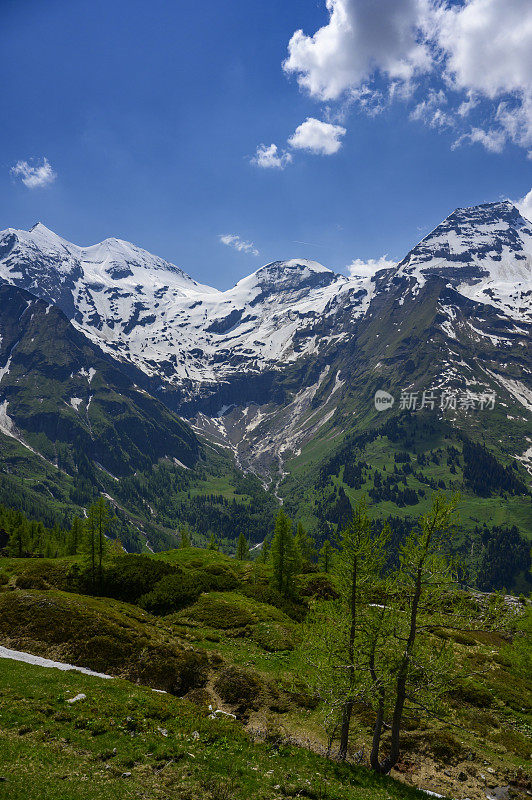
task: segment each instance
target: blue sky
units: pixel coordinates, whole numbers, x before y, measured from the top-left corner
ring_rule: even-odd
[[[528,0],[466,0],[445,6],[435,0],[381,0],[379,16],[372,11],[370,0],[300,0],[179,2],[126,0],[3,0],[0,36],[0,110],[0,227],[28,227],[39,220],[66,238],[84,246],[114,235],[131,241],[176,263],[198,280],[224,289],[268,261],[299,256],[311,258],[341,272],[355,259],[399,258],[454,208],[503,198],[522,199],[532,188],[532,5]]]

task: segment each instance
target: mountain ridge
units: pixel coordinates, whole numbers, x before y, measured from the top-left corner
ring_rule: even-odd
[[[515,419],[528,407],[529,359],[532,288],[532,224],[508,201],[455,210],[396,265],[369,275],[347,278],[314,261],[295,259],[268,263],[223,292],[201,285],[173,265],[121,240],[111,239],[85,249],[70,244],[39,223],[30,232],[7,230],[0,234],[0,277],[55,302],[82,333],[127,368],[134,367],[146,375],[146,388],[192,424],[193,429],[232,451],[239,466],[259,472],[266,481],[273,465],[283,471],[286,460],[322,431],[336,431],[361,419],[359,412],[349,421],[351,403],[372,407],[371,391],[395,387],[395,391],[425,381],[438,386],[498,388],[517,403]],[[414,364],[426,364],[418,375]],[[421,358],[423,349],[433,357]]]

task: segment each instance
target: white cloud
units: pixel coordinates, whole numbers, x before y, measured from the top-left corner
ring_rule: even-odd
[[[382,269],[388,269],[396,266],[396,262],[388,259],[386,254],[377,259],[369,259],[365,261],[361,259],[354,259],[346,268],[351,277],[371,277],[378,271]]]
[[[333,124],[310,117],[300,124],[296,129],[293,135],[288,139],[288,143],[292,148],[307,150],[315,154],[330,155],[336,153],[340,149],[342,144],[341,139],[346,133],[346,129],[342,126]]]
[[[41,164],[31,164],[26,161],[18,161],[16,165],[11,168],[11,174],[16,177],[20,177],[21,181],[26,187],[31,189],[45,186],[53,182],[57,176],[47,159],[44,157]]]
[[[501,100],[495,110],[494,120],[499,124],[499,138],[508,139],[523,147],[532,146],[532,5],[529,0],[468,0],[465,5],[445,8],[439,16],[438,40],[446,55],[446,74],[453,88],[475,93],[493,101]],[[472,141],[480,141],[490,150],[499,152],[495,130],[490,130],[484,138],[474,131]]]
[[[257,256],[259,255],[259,251],[255,246],[253,242],[244,241],[238,234],[224,234],[219,236],[219,240],[225,245],[232,247],[238,251]]]
[[[479,101],[472,92],[470,92],[466,101],[461,102],[457,110],[458,115],[463,118],[467,116],[471,111],[479,105]]]
[[[378,0],[326,0],[329,17],[329,22],[310,37],[301,30],[294,32],[288,45],[288,57],[282,66],[286,72],[296,74],[299,85],[319,100],[335,100],[348,89],[361,86],[376,70],[386,74],[389,79],[408,82],[418,70],[426,70],[430,60],[426,45],[419,41],[418,30],[425,22],[427,0]]]
[[[456,149],[465,143],[473,144],[478,143],[484,146],[487,151],[493,153],[502,153],[506,142],[506,137],[503,131],[496,129],[490,129],[486,130],[481,128],[472,128],[471,131],[460,136],[452,145],[452,150]]]
[[[516,203],[516,205],[522,215],[532,222],[532,188],[523,198]]]
[[[329,105],[326,111],[328,120],[343,119],[351,105],[356,104],[369,114],[375,114],[392,101],[410,102],[419,89],[419,80],[422,76],[432,84],[432,91],[414,107],[410,117],[436,129],[454,127],[463,128],[458,142],[479,143],[492,152],[500,152],[508,140],[532,153],[532,3],[528,0],[380,0],[325,0],[329,16],[328,22],[309,36],[299,29],[292,35],[283,67],[287,74],[295,75],[300,86],[318,101],[339,102],[340,110],[336,115]],[[465,119],[476,108],[476,117],[471,128],[465,130]]]
[[[284,152],[279,151],[277,145],[273,144],[268,146],[264,144],[258,146],[255,156],[251,159],[252,163],[261,168],[269,168],[284,169],[284,167],[292,161],[292,156],[289,152],[283,151]]]
[[[468,90],[473,89],[493,99],[504,93],[525,91],[530,88],[532,76],[532,7],[529,0],[469,0],[463,5],[445,8],[440,15],[438,38],[447,55],[446,70],[457,87]]]
[[[454,121],[452,116],[439,106],[447,104],[447,98],[442,89],[438,90],[430,89],[427,96],[423,101],[419,102],[410,114],[410,119],[421,121],[433,128],[453,127]]]

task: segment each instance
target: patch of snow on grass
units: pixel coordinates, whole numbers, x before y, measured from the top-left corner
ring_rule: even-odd
[[[73,670],[84,674],[111,680],[113,676],[98,672],[82,667],[52,660],[21,651],[13,650],[0,645],[0,658],[8,659],[48,668],[56,668],[63,671]]]

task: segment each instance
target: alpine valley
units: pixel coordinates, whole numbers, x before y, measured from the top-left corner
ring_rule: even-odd
[[[114,503],[123,545],[134,551],[175,547],[175,530],[186,523],[201,544],[215,531],[224,550],[232,552],[241,531],[256,545],[268,535],[279,503],[307,526],[319,544],[347,519],[356,500],[366,493],[378,518],[387,518],[399,537],[407,519],[427,510],[434,489],[460,493],[462,548],[480,569],[485,588],[527,587],[532,516],[529,474],[532,470],[532,224],[508,201],[455,210],[395,266],[369,275],[345,277],[313,261],[294,259],[269,263],[224,292],[200,284],[175,266],[127,242],[112,238],[88,248],[71,244],[39,223],[28,231],[8,229],[0,233],[0,500],[51,526],[66,523],[102,491]],[[385,410],[375,408],[374,395],[380,389],[395,399]],[[470,397],[492,398],[478,407]],[[441,408],[441,396],[456,398]]]

